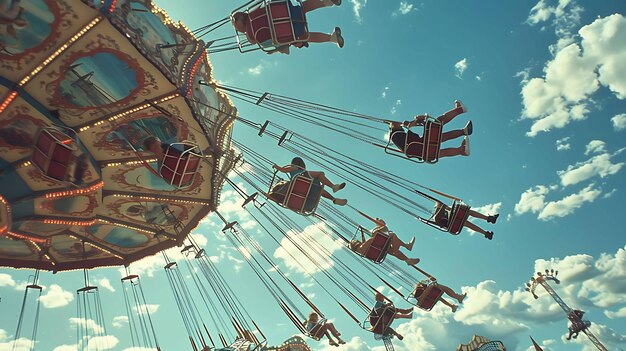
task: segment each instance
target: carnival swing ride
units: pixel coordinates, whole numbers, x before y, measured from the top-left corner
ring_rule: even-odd
[[[435,119],[425,114],[402,124],[292,97],[224,85],[213,80],[208,55],[225,51],[287,53],[289,47],[306,47],[311,42],[329,41],[343,47],[340,29],[325,37],[309,31],[305,14],[312,9],[296,0],[250,0],[224,18],[192,31],[180,23],[175,23],[150,0],[89,1],[37,0],[11,3],[0,41],[0,266],[35,270],[25,290],[15,338],[16,342],[30,329],[30,350],[35,349],[41,292],[39,271],[84,270],[84,286],[77,290],[77,318],[107,325],[98,288],[90,279],[91,268],[123,265],[127,272],[121,280],[133,347],[161,350],[140,277],[130,271],[129,264],[160,252],[166,275],[192,351],[223,348],[248,351],[267,348],[267,338],[231,285],[190,233],[208,213],[215,213],[224,225],[221,232],[244,259],[271,297],[300,333],[309,338],[343,342],[318,305],[281,267],[245,227],[219,213],[220,190],[225,182],[243,199],[244,210],[279,248],[286,239],[309,264],[297,263],[351,320],[393,349],[392,337],[404,337],[390,327],[395,318],[407,318],[377,286],[381,284],[401,300],[429,312],[439,301],[456,310],[456,306],[443,299],[444,293],[462,302],[464,295],[455,293],[404,255],[399,248],[412,249],[412,243],[404,243],[384,223],[325,191],[330,182],[323,172],[313,172],[297,161],[283,169],[246,142],[232,139],[233,123],[253,129],[261,137],[275,139],[277,145],[361,189],[364,193],[414,219],[456,236],[466,226],[492,240],[493,232],[483,230],[468,220],[469,216],[495,223],[497,214],[487,216],[474,211],[459,198],[409,180],[399,180],[387,172],[272,121],[254,121],[239,115],[229,97],[343,136],[416,163],[436,164],[443,157],[469,154],[470,123],[462,130],[444,132],[444,124],[467,110],[458,100],[452,110]],[[86,322],[78,326],[76,346],[82,350],[106,349],[106,328],[89,328]],[[313,238],[295,238],[289,231],[304,232],[304,225],[315,227],[317,234],[342,243],[346,253],[340,257]],[[465,140],[459,149],[442,149],[442,142],[463,136]],[[379,143],[377,135],[391,126],[392,132],[387,144]],[[319,7],[340,5],[341,1],[319,0]],[[179,246],[178,261],[165,252]],[[377,224],[373,230],[365,229],[362,218]],[[307,322],[305,309],[313,311],[318,318]],[[228,178],[232,172],[246,187]],[[304,349],[309,349],[300,338],[294,342]],[[278,174],[281,169],[291,176],[285,180]],[[34,321],[30,328],[26,322],[29,312]],[[231,34],[222,38],[215,37],[219,31]],[[373,309],[369,302],[375,294],[377,302]],[[421,129],[422,138],[409,130]],[[332,191],[343,187],[331,184]]]

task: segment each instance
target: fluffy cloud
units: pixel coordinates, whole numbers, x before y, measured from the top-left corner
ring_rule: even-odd
[[[620,114],[611,118],[611,121],[613,125],[613,127],[616,131],[620,131],[626,129],[626,114]]]
[[[626,18],[619,14],[598,19],[579,30],[580,44],[572,43],[558,48],[552,60],[546,63],[543,78],[524,79],[522,88],[523,108],[522,118],[531,119],[533,123],[527,136],[535,136],[540,132],[548,131],[554,128],[562,128],[574,120],[586,119],[591,96],[602,86],[606,86],[620,99],[626,98],[626,46],[618,44],[626,41]]]
[[[248,68],[247,72],[251,75],[255,76],[259,76],[262,72],[264,68],[264,65],[261,63],[254,67]]]
[[[592,178],[596,176],[603,178],[613,175],[620,171],[625,162],[615,163],[610,162],[613,155],[605,152],[601,154],[594,156],[583,162],[579,162],[574,165],[568,166],[566,170],[557,171],[557,173],[563,186],[574,185]],[[604,145],[594,146],[587,145],[587,150],[586,154],[593,152],[603,151]],[[619,150],[616,154],[620,154]]]
[[[116,328],[122,328],[129,323],[129,318],[126,316],[117,316],[115,317],[114,317],[112,322],[112,326]]]
[[[392,16],[405,15],[417,10],[413,4],[407,1],[400,1],[400,4],[398,9],[392,13]]]
[[[374,350],[369,347],[367,343],[359,337],[353,337],[349,340],[345,344],[338,347],[327,345],[322,346],[315,351],[369,351]]]
[[[601,153],[606,152],[606,143],[600,140],[591,140],[586,146],[585,156],[586,155],[588,155],[592,153]]]
[[[527,190],[522,194],[519,202],[515,206],[514,210],[516,214],[520,215],[529,212],[533,213],[537,213],[541,211],[545,206],[545,196],[549,193],[550,189],[547,187],[542,185],[538,185]]]
[[[468,67],[469,63],[467,59],[468,58],[463,58],[463,59],[455,63],[454,67],[455,69],[455,75],[460,79],[462,79],[463,74]]]
[[[275,250],[274,257],[282,260],[285,265],[291,270],[299,272],[304,274],[317,272],[331,268],[334,264],[332,260],[320,258],[317,252],[321,246],[331,254],[336,251],[341,249],[342,245],[339,241],[335,240],[324,234],[322,234],[318,225],[310,225],[305,228],[302,233],[291,230],[288,232],[286,237],[281,240],[281,246]],[[305,252],[310,253],[313,258],[316,258],[318,264],[313,262],[303,255],[298,247],[302,248]],[[327,227],[325,223],[318,224],[325,230],[330,231]]]
[[[556,149],[557,151],[561,151],[570,150],[571,146],[569,142],[570,137],[566,137],[561,139],[556,140]]]
[[[161,305],[155,304],[147,304],[139,306],[139,308],[135,307],[133,307],[133,311],[136,313],[144,314],[148,313],[148,314],[152,315],[157,312],[160,306]]]
[[[468,342],[473,334],[485,335],[494,340],[502,340],[509,350],[524,349],[530,342],[528,335],[530,330],[554,323],[560,323],[566,332],[567,320],[562,310],[540,286],[537,290],[538,299],[534,299],[531,294],[519,288],[514,290],[501,289],[496,282],[488,280],[479,283],[475,286],[463,287],[463,291],[467,293],[467,298],[456,313],[452,314],[447,307],[438,305],[430,312],[416,310],[418,317],[397,326],[396,330],[405,336],[404,342],[395,341],[395,348],[399,351],[428,350],[454,350],[459,342]],[[568,256],[563,258],[537,259],[530,274],[550,268],[560,271],[561,285],[550,284],[570,306],[588,310],[590,320],[596,318],[600,310],[607,310],[617,314],[626,303],[626,248],[621,248],[614,254],[603,254],[598,258],[583,254]],[[594,323],[593,331],[611,350],[624,341],[624,336],[605,326]],[[548,340],[541,343],[549,350],[565,349],[572,342],[561,340]],[[587,345],[586,337],[582,337],[576,342]],[[451,330],[456,338],[450,338]],[[357,350],[366,351],[366,347]]]
[[[29,351],[32,349],[33,341],[26,338],[19,338],[18,340],[14,340],[4,329],[0,329],[0,351]]]
[[[365,7],[367,3],[368,0],[350,0],[353,6],[353,10],[355,17],[356,22],[358,23],[362,23],[362,19],[361,12]]]
[[[99,334],[104,332],[104,328],[97,323],[93,320],[92,319],[88,319],[78,318],[73,317],[69,319],[70,326],[71,326],[75,328],[79,327],[82,329],[88,330],[90,334],[91,333],[95,334]]]
[[[13,279],[11,275],[2,273],[0,273],[0,287],[5,287],[3,286],[11,287],[15,287],[16,283]]]
[[[52,284],[40,298],[40,301],[44,307],[49,309],[63,307],[68,305],[74,299],[74,295],[70,292],[65,290],[60,286],[56,284]]]
[[[114,292],[116,291],[114,287],[111,284],[108,278],[103,278],[98,282],[99,286],[101,286],[106,289],[112,292]]]
[[[592,202],[603,192],[599,189],[596,189],[593,183],[577,193],[569,195],[559,200],[546,203],[544,209],[538,214],[538,219],[546,221],[556,217],[564,217],[572,213],[586,202]]]
[[[626,318],[626,307],[624,307],[616,311],[606,311],[604,312],[607,317],[611,319],[624,318]]]

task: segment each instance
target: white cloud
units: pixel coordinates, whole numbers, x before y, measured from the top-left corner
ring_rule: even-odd
[[[86,351],[103,351],[112,349],[116,347],[119,341],[115,336],[108,335],[106,336],[98,336],[89,338],[87,347]]]
[[[411,3],[407,1],[400,1],[400,4],[398,9],[392,13],[392,16],[405,15],[417,10],[417,8]]]
[[[550,189],[547,187],[542,185],[538,185],[525,191],[521,196],[520,200],[515,206],[514,210],[517,215],[520,215],[529,212],[533,213],[537,213],[541,211],[545,206],[545,196],[549,193]]]
[[[362,19],[361,12],[365,7],[367,3],[368,0],[350,0],[353,6],[353,10],[355,17],[356,22],[358,23],[362,23]]]
[[[112,322],[112,326],[116,328],[122,328],[129,323],[129,318],[126,316],[117,316],[115,317],[114,317]]]
[[[620,131],[626,129],[626,114],[620,114],[611,118],[611,121],[613,125],[614,130],[616,131]]]
[[[152,315],[157,312],[160,306],[161,305],[155,304],[147,304],[139,306],[139,308],[135,307],[133,307],[133,309],[135,313],[146,314],[146,312],[151,315]]]
[[[604,311],[605,314],[608,318],[613,319],[622,318],[626,318],[626,307],[624,307],[616,311]]]
[[[392,115],[397,113],[397,111],[398,107],[402,105],[402,101],[399,99],[398,98],[395,102],[394,107],[393,105],[390,111],[390,112]]]
[[[13,340],[13,337],[10,336],[6,330],[0,329],[0,351],[30,351],[33,344],[32,340],[22,337],[16,340]]]
[[[95,334],[99,334],[104,332],[104,328],[94,321],[95,320],[90,319],[78,318],[73,317],[69,319],[70,326],[76,328],[80,326],[81,330],[82,329],[88,330],[91,333]]]
[[[585,119],[588,112],[587,106],[591,103],[591,96],[602,86],[606,86],[620,99],[626,98],[626,46],[618,44],[626,41],[626,18],[619,14],[597,19],[592,23],[581,28],[579,32],[581,39],[580,44],[571,43],[557,47],[553,60],[547,62],[544,68],[544,77],[522,80],[523,113],[522,118],[534,121],[527,136],[535,136],[540,132],[546,132],[554,128],[562,128],[572,121]]]
[[[468,67],[469,63],[467,59],[468,58],[463,58],[463,59],[454,64],[455,71],[455,75],[460,79],[462,79],[463,74]]]
[[[101,286],[106,289],[112,292],[114,292],[116,291],[114,287],[111,284],[108,278],[103,278],[98,282],[99,286]]]
[[[557,172],[563,186],[574,185],[597,176],[604,178],[619,172],[624,165],[624,162],[616,163],[612,163],[611,160],[612,155],[608,153],[602,153],[602,154],[594,156],[583,162],[578,162],[574,165],[568,166],[566,170],[562,170]],[[594,146],[590,148],[588,144],[587,151],[592,150]]]
[[[531,294],[521,289],[507,290],[500,288],[496,282],[488,280],[479,283],[475,286],[463,287],[462,291],[467,293],[467,297],[457,312],[453,315],[447,307],[440,304],[429,312],[416,310],[417,316],[412,320],[397,326],[396,330],[405,336],[404,341],[394,343],[397,351],[432,350],[455,350],[459,342],[468,343],[473,334],[484,335],[493,340],[503,340],[509,350],[524,350],[530,342],[528,335],[531,328],[534,330],[555,323],[566,325],[567,319],[559,305],[540,287],[536,290],[539,297],[536,301]],[[598,258],[583,254],[545,260],[541,259],[536,260],[532,272],[529,268],[529,276],[535,272],[550,268],[558,270],[561,284],[552,286],[571,307],[587,309],[590,320],[594,319],[601,310],[619,308],[626,304],[626,295],[623,290],[626,285],[626,251],[622,247],[614,254],[603,254]],[[599,328],[593,330],[609,349],[617,349],[617,345],[624,342],[624,337],[609,328],[593,323]],[[567,349],[565,341],[547,340],[541,343],[552,350]],[[450,338],[451,333],[460,337],[466,335],[468,339]],[[585,336],[579,338],[580,343],[585,343]]]
[[[316,349],[316,351],[370,351],[373,349],[368,346],[367,342],[363,340],[359,336],[355,336],[351,339],[346,341],[346,344],[342,345],[336,346],[325,345],[321,347]]]
[[[274,257],[282,260],[288,269],[305,274],[317,272],[331,268],[334,264],[332,260],[321,258],[318,252],[320,246],[332,254],[336,251],[341,249],[341,243],[322,233],[318,225],[313,224],[306,227],[302,233],[290,230],[285,238],[281,239],[281,246],[275,250]],[[298,246],[318,261],[317,264],[313,262],[303,255]],[[325,230],[330,232],[325,223],[318,224]]]
[[[555,344],[556,341],[553,339],[546,339],[548,340],[539,341],[535,340],[540,347],[545,351],[552,351],[552,349],[550,347],[550,346]],[[533,344],[526,349],[526,351],[536,351],[536,350]]]
[[[63,344],[65,345],[61,345],[54,348],[53,351],[78,351],[78,346],[74,344],[75,345],[71,345]]]
[[[381,96],[384,100],[387,96],[387,94],[390,88],[389,86],[385,86],[383,89],[382,94],[381,92]]]
[[[40,298],[40,302],[41,302],[44,308],[50,308],[48,309],[63,307],[68,305],[74,299],[74,295],[68,291],[66,291],[60,286],[56,284],[52,284]]]
[[[586,202],[592,202],[602,193],[600,189],[596,189],[593,184],[591,184],[577,193],[569,195],[560,200],[548,202],[538,216],[538,219],[546,221],[555,217],[564,217],[572,213]]]
[[[248,72],[250,75],[257,76],[261,74],[264,69],[264,67],[263,63],[261,63],[254,67],[248,68]]]
[[[154,348],[135,347],[134,347],[129,347],[131,348],[126,348],[121,351],[159,351],[158,349]]]
[[[536,186],[525,191],[521,196],[519,201],[515,206],[515,213],[519,215],[530,212],[538,215],[538,219],[546,221],[556,217],[563,217],[572,213],[586,202],[592,202],[603,192],[599,189],[596,189],[594,184],[591,184],[577,193],[571,194],[559,200],[553,201],[546,201],[546,195],[552,190],[556,190],[557,187],[553,186],[549,188],[545,186],[541,185]]]
[[[0,273],[0,287],[4,287],[5,286],[10,287],[14,287],[16,284],[11,275],[2,273]]]
[[[591,153],[601,153],[606,152],[606,144],[604,141],[598,140],[591,140],[586,146],[586,148],[585,155],[589,155]]]
[[[570,150],[571,146],[569,142],[570,137],[566,137],[561,139],[556,140],[556,150],[559,151]]]

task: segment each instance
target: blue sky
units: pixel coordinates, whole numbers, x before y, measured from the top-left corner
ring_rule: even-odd
[[[418,237],[414,251],[422,260],[421,266],[451,288],[469,293],[466,301],[454,315],[442,305],[429,312],[416,311],[414,320],[395,324],[406,340],[393,342],[397,350],[451,350],[475,333],[503,341],[509,350],[528,350],[530,334],[549,350],[593,350],[583,336],[574,342],[563,341],[567,321],[545,293],[535,300],[521,288],[535,271],[550,268],[559,269],[563,284],[554,287],[569,304],[587,311],[597,336],[613,350],[626,346],[626,241],[619,221],[623,207],[626,118],[626,4],[616,1],[507,1],[489,0],[480,2],[452,1],[344,0],[342,7],[322,9],[309,15],[310,30],[329,31],[340,25],[347,43],[342,50],[330,44],[312,45],[286,56],[230,52],[211,55],[215,79],[238,87],[293,96],[385,118],[402,120],[426,112],[434,116],[451,108],[455,99],[461,99],[470,110],[450,124],[461,128],[469,118],[475,122],[471,157],[446,159],[433,166],[415,164],[387,156],[384,152],[234,100],[241,116],[259,122],[269,119],[389,171],[400,179],[407,179],[459,196],[472,205],[501,212],[493,242],[467,233],[454,237],[443,234],[375,200],[349,184],[342,192],[358,209],[387,219],[389,225],[401,238]],[[218,232],[219,218],[210,215],[195,231],[195,236],[205,247],[272,344],[277,344],[296,332],[240,256]],[[262,245],[305,290],[341,330],[348,344],[335,351],[381,350],[382,344],[358,328],[319,287],[309,281],[238,206],[239,198],[226,185],[220,210],[228,218],[238,218]],[[41,283],[45,286],[38,345],[40,350],[69,351],[77,341],[70,320],[75,314],[75,290],[81,287],[81,273],[72,272],[55,274],[41,273]],[[148,303],[155,305],[154,321],[164,351],[187,348],[185,333],[162,267],[162,258],[155,256],[130,267],[132,272],[141,274]],[[117,317],[124,315],[119,269],[101,269],[90,272],[100,287],[110,335],[115,337],[113,351],[131,348],[127,327]],[[10,350],[25,279],[31,272],[2,269],[0,273],[0,350]],[[192,29],[226,16],[232,8],[230,2],[185,1],[160,3],[173,19],[179,19]],[[236,123],[233,137],[279,163],[288,163],[292,155],[243,125]],[[314,233],[307,233],[335,250],[338,259],[355,264],[345,251]],[[310,342],[316,351],[330,349],[325,342]],[[230,27],[215,36],[230,35]]]

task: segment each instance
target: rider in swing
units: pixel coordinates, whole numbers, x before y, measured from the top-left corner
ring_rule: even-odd
[[[429,115],[416,115],[412,121],[396,122],[390,122],[390,138],[397,148],[404,151],[408,143],[423,143],[423,137],[409,130],[413,126],[424,125],[426,119]],[[473,126],[470,120],[464,128],[443,133],[441,143],[464,136],[464,138],[460,146],[456,148],[448,148],[440,150],[439,157],[448,157],[460,155],[466,156],[470,156],[469,141],[469,136],[473,131]],[[461,101],[455,100],[455,108],[438,117],[437,120],[443,125],[447,124],[460,114],[467,112],[467,108],[463,105]]]
[[[420,262],[420,258],[409,258],[399,250],[403,247],[410,251],[412,250],[415,240],[414,236],[408,243],[406,243],[399,239],[395,233],[389,231],[384,220],[377,218],[375,219],[368,217],[366,217],[375,223],[376,227],[371,232],[373,236],[366,240],[364,234],[361,230],[361,241],[357,240],[352,240],[349,244],[350,249],[362,255],[366,253],[372,244],[374,237],[377,232],[384,232],[388,234],[391,241],[387,253],[412,266]]]
[[[434,213],[431,220],[441,227],[448,228],[448,219],[451,208],[443,203],[436,200]],[[469,216],[487,221],[489,223],[495,224],[500,214],[490,215],[485,215],[473,210],[468,210]],[[465,221],[464,226],[465,227],[480,233],[484,235],[488,240],[492,240],[493,236],[493,231],[486,231],[475,224],[469,221]]]
[[[272,40],[270,39],[260,43],[257,40],[254,33],[250,33],[250,17],[244,12],[236,12],[231,15],[231,21],[237,32],[245,33],[248,41],[253,44],[258,44],[263,47],[269,47],[273,45]],[[300,13],[306,13],[320,8],[334,6],[341,6],[341,0],[306,0],[302,2],[302,6],[294,5],[289,2],[290,10],[292,16],[300,16]],[[318,32],[310,32],[307,42],[320,43],[331,42],[337,44],[341,49],[344,45],[344,40],[341,34],[341,28],[335,27],[333,32],[329,34]],[[296,37],[304,35],[306,30],[304,25],[299,18],[292,18]],[[283,45],[268,53],[280,52],[285,54],[289,54],[289,45]]]

